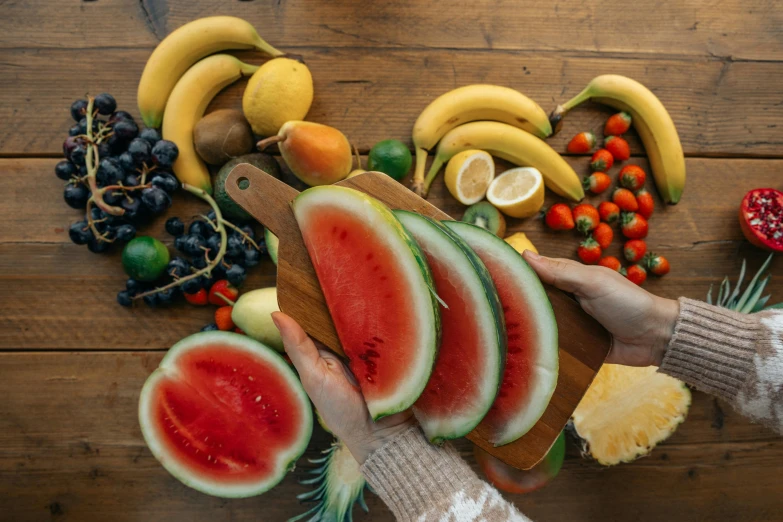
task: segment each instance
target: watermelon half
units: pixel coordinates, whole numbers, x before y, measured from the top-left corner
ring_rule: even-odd
[[[139,419],[143,436],[152,453],[169,472],[186,485],[207,494],[227,498],[247,497],[260,494],[278,484],[306,448],[312,434],[312,413],[309,401],[296,375],[279,354],[264,345],[245,336],[227,332],[204,332],[187,337],[173,346],[145,383],[140,396]]]
[[[472,430],[486,415],[497,395],[501,380],[506,350],[506,336],[501,305],[490,275],[483,263],[464,241],[439,222],[411,212],[396,210],[395,214],[424,252],[433,276],[436,292],[446,306],[440,306],[441,326],[441,343],[433,372],[424,391],[414,405],[413,410],[426,436],[435,443],[464,436]]]
[[[320,186],[303,191],[293,202],[293,209],[349,365],[361,388],[370,413],[375,420],[410,408],[422,392],[431,374],[438,346],[440,329],[438,307],[434,294],[432,278],[423,253],[388,208],[373,198],[353,189],[335,186]]]
[[[446,220],[445,225],[464,239],[484,263],[492,277],[499,295],[504,314],[507,334],[507,349],[506,362],[500,390],[496,399],[480,426],[494,445],[499,446],[512,442],[528,432],[543,414],[556,387],[559,366],[558,331],[553,310],[542,284],[533,270],[514,248],[487,230],[467,223]]]

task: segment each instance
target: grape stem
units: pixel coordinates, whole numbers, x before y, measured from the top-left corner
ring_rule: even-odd
[[[223,219],[220,209],[215,201],[206,191],[183,182],[182,188],[187,191],[203,200],[210,205],[215,213],[215,223],[213,226],[221,238],[220,247],[216,256],[209,262],[207,266],[193,273],[175,280],[165,286],[153,289],[136,295],[131,298],[135,300],[179,286],[188,281],[205,275],[210,276],[213,269],[221,263],[226,252],[227,242],[228,237],[226,230],[226,225],[235,228],[232,224]]]

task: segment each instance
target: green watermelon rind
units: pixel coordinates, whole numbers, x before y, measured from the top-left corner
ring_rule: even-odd
[[[264,237],[267,251],[271,259],[276,266],[278,264],[278,260],[279,238],[274,234],[266,227],[264,230]]]
[[[302,386],[298,377],[285,360],[273,349],[246,336],[230,332],[214,331],[194,334],[183,339],[171,347],[157,369],[149,376],[141,391],[139,402],[139,421],[143,437],[152,454],[168,472],[184,484],[196,490],[209,495],[225,498],[244,498],[262,494],[279,484],[305,451],[311,438],[313,427],[313,418],[309,399]],[[228,346],[243,351],[260,358],[269,363],[284,376],[300,402],[302,434],[287,451],[279,454],[275,473],[263,481],[245,484],[222,484],[218,481],[198,477],[186,466],[169,456],[155,428],[154,411],[156,385],[162,378],[176,375],[177,369],[175,363],[178,358],[189,350],[212,345]]]
[[[417,319],[422,329],[421,336],[423,349],[421,354],[422,358],[407,382],[399,386],[397,392],[388,399],[381,401],[368,401],[368,409],[374,421],[404,411],[411,407],[422,393],[432,372],[440,340],[440,326],[439,305],[434,290],[434,283],[425,256],[414,239],[410,236],[390,209],[375,199],[359,191],[345,187],[330,185],[312,187],[302,192],[291,202],[294,214],[301,228],[309,204],[318,204],[317,198],[334,206],[338,201],[348,210],[352,204],[351,211],[359,213],[365,222],[374,224],[373,232],[379,233],[386,228],[386,245],[395,245],[399,258],[410,277],[419,280],[411,284],[411,289],[421,289],[418,306],[411,298],[412,307],[409,311],[412,317]],[[393,313],[402,313],[396,309]]]
[[[507,270],[511,272],[514,281],[519,281],[528,302],[535,306],[538,329],[542,336],[540,357],[536,364],[535,373],[538,379],[538,384],[532,388],[531,396],[527,403],[527,407],[491,441],[496,447],[511,443],[526,434],[539,420],[548,406],[557,384],[559,368],[558,328],[553,309],[542,283],[535,272],[519,253],[510,245],[487,230],[468,223],[444,220],[443,224],[459,235],[475,250],[476,241],[491,249],[493,254],[502,258]]]
[[[482,396],[473,401],[466,401],[465,406],[474,405],[471,411],[455,412],[446,417],[431,417],[414,404],[413,410],[427,438],[435,444],[465,436],[477,426],[487,413],[495,399],[500,386],[505,361],[506,347],[506,335],[502,309],[498,295],[488,270],[480,259],[460,237],[437,221],[409,211],[395,210],[394,213],[413,238],[421,238],[423,234],[428,234],[428,240],[432,241],[438,252],[449,257],[450,267],[462,274],[462,278],[458,283],[468,286],[474,299],[475,314],[479,315],[481,322],[488,324],[487,328],[482,337],[484,353],[488,362],[487,373],[484,379]]]

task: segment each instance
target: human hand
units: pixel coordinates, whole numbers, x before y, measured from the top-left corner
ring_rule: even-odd
[[[294,319],[280,312],[273,312],[272,319],[281,334],[285,350],[299,374],[303,387],[326,425],[347,447],[357,461],[362,465],[371,452],[379,448],[386,442],[409,427],[413,421],[412,415],[409,411],[386,417],[375,422],[371,418],[361,391],[353,375],[338,356],[321,345],[317,346]]]
[[[606,362],[631,366],[660,365],[667,346],[671,338],[679,311],[679,303],[675,300],[661,298],[644,290],[613,270],[599,266],[588,266],[572,260],[547,258],[527,250],[522,254],[543,282],[575,295],[583,309],[605,327],[613,336],[612,348]]]

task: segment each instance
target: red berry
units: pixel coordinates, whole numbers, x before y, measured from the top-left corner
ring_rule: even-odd
[[[645,218],[636,213],[630,212],[624,212],[621,217],[621,230],[623,234],[630,239],[642,239],[646,237],[648,233],[648,224]]]
[[[635,264],[627,269],[626,277],[632,282],[639,286],[641,286],[645,281],[647,277],[647,273],[645,269],[640,264]]]
[[[618,178],[620,185],[632,191],[637,191],[643,189],[646,179],[646,174],[644,170],[637,165],[626,165],[619,171]]]
[[[581,132],[572,138],[567,147],[567,151],[572,154],[586,154],[595,146],[596,138],[592,132]]]
[[[596,194],[604,192],[611,184],[611,178],[606,174],[602,172],[595,172],[583,179],[583,184],[584,188],[591,191]]]
[[[612,202],[604,201],[599,204],[598,209],[599,214],[601,220],[605,222],[610,224],[615,222],[619,219],[620,215],[620,209],[618,205]]]
[[[608,224],[604,223],[599,223],[593,232],[593,237],[598,243],[602,249],[607,249],[610,245],[613,239],[613,230]]]
[[[631,115],[626,112],[621,112],[613,115],[608,119],[605,125],[604,132],[604,136],[618,136],[624,134],[629,129],[632,122]]]
[[[645,219],[649,220],[654,210],[654,201],[652,196],[646,189],[642,188],[639,192],[636,193],[636,198],[638,205],[638,213],[644,217]]]
[[[552,230],[570,230],[574,228],[575,224],[571,209],[567,204],[561,203],[557,203],[548,210],[545,216],[545,222]]]
[[[209,303],[218,306],[223,306],[233,304],[237,300],[239,292],[237,289],[226,280],[219,280],[213,284],[209,291]]]
[[[620,260],[613,256],[607,256],[601,258],[598,263],[599,266],[603,266],[611,269],[615,271],[620,272],[622,268]]]
[[[622,210],[628,212],[634,212],[638,210],[638,203],[633,193],[629,190],[625,188],[616,188],[612,194],[612,201]]]
[[[598,171],[605,172],[609,170],[612,166],[614,162],[614,159],[612,155],[608,150],[604,149],[600,149],[592,155],[590,166],[592,171]]]
[[[630,158],[630,149],[628,143],[623,138],[616,136],[610,136],[605,139],[605,147],[612,155],[615,161],[624,161]]]
[[[588,237],[587,239],[580,243],[577,253],[582,262],[586,264],[595,264],[600,260],[602,253],[600,245],[592,237]]]
[[[624,257],[629,261],[633,263],[641,262],[647,250],[646,241],[639,239],[627,240],[623,249]]]
[[[575,224],[577,229],[584,234],[586,234],[597,227],[600,221],[600,217],[597,210],[593,205],[587,203],[583,203],[576,206],[572,211]]]
[[[216,309],[214,314],[215,322],[219,330],[226,331],[231,331],[235,329],[235,325],[231,317],[233,306],[223,306]]]
[[[668,274],[670,270],[670,265],[668,261],[665,257],[652,253],[647,253],[644,258],[644,263],[652,274],[659,276],[662,276]]]
[[[208,295],[206,290],[203,288],[192,294],[184,293],[184,296],[187,302],[194,305],[201,306],[208,304]]]

